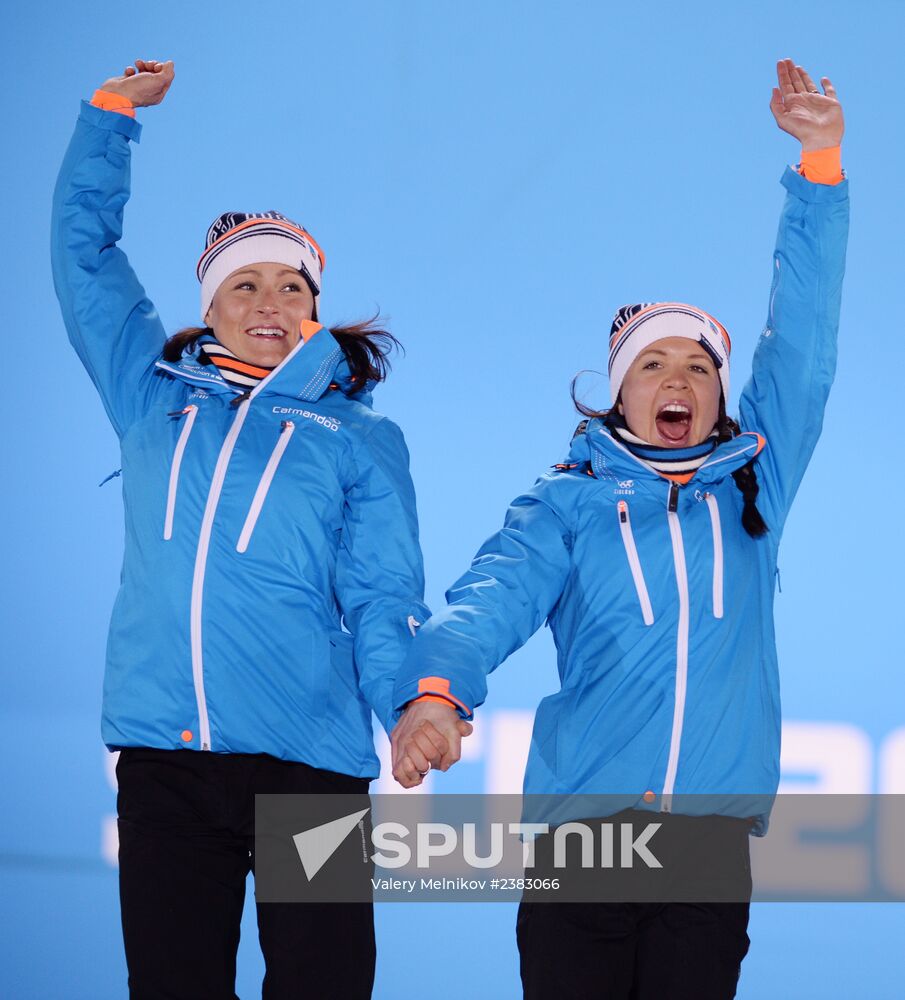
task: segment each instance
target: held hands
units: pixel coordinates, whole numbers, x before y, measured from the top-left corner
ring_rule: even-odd
[[[830,78],[821,78],[824,94],[820,92],[806,71],[787,58],[777,63],[778,87],[773,88],[770,107],[778,126],[801,142],[803,152],[840,146],[844,130],[843,112]]]
[[[101,85],[101,90],[122,95],[130,100],[134,107],[157,105],[162,102],[174,78],[175,73],[173,61],[161,62],[154,60],[145,60],[137,59],[134,66],[126,67],[122,76],[110,78]]]
[[[420,785],[431,768],[446,771],[461,758],[461,738],[472,734],[472,725],[461,719],[452,705],[431,701],[417,701],[409,704],[393,731],[391,738],[393,775],[403,787],[410,788]]]

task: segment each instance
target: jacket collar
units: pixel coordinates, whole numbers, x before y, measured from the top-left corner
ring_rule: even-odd
[[[589,462],[593,473],[599,478],[626,478],[645,479],[651,482],[668,481],[634,455],[620,442],[613,437],[609,430],[599,418],[593,418],[588,423],[583,434],[578,435],[572,443],[568,463]],[[747,432],[717,446],[696,472],[691,481],[697,485],[708,485],[722,480],[760,453],[766,445],[765,439],[759,434]]]
[[[321,399],[333,382],[347,394],[352,387],[348,365],[341,347],[330,331],[323,327],[306,341],[302,340],[278,366],[250,392],[251,399],[259,395],[276,395],[311,402]],[[213,365],[201,365],[196,354],[184,354],[176,363],[159,359],[156,363],[157,368],[185,381],[215,391],[234,393],[234,389],[227,384]],[[366,404],[370,401],[369,386],[355,397]]]

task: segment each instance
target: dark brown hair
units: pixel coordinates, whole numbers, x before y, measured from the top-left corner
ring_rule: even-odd
[[[756,505],[759,488],[753,458],[731,474],[743,498],[742,524],[749,535],[754,538],[760,537],[768,532],[768,527]],[[600,418],[608,427],[612,427],[618,415],[619,396],[611,409],[595,410],[587,406],[577,398],[576,388],[578,380],[585,372],[580,372],[573,378],[570,391],[576,410],[586,418]],[[725,401],[721,393],[716,427],[718,444],[730,440],[741,433],[739,425],[726,414]]]
[[[332,327],[328,330],[338,342],[346,358],[352,379],[357,384],[353,392],[359,391],[369,382],[379,382],[385,380],[391,368],[389,357],[393,350],[402,348],[395,336],[378,324],[379,313],[369,319],[358,323]],[[180,330],[169,338],[163,347],[162,356],[164,360],[175,362],[205,334],[215,335],[210,327],[188,327]]]

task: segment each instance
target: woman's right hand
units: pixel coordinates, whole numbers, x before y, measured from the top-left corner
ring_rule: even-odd
[[[430,768],[446,771],[461,758],[461,740],[472,733],[473,728],[471,724],[461,719],[452,704],[443,705],[434,701],[423,700],[410,703],[400,718],[391,735],[393,775],[403,787],[410,788],[421,784]]]
[[[153,106],[162,102],[174,78],[175,73],[173,61],[160,62],[155,60],[145,60],[137,59],[134,66],[126,67],[122,76],[113,77],[104,82],[99,89],[107,92],[119,94],[127,98],[134,107]]]

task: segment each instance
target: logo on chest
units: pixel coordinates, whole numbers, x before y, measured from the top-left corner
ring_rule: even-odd
[[[338,432],[341,422],[335,418],[315,413],[306,409],[278,406],[274,406],[271,411],[276,414],[298,416],[312,421],[320,425],[333,432]]]
[[[634,480],[630,479],[624,480],[616,480],[617,484],[613,491],[614,495],[635,495],[634,484]]]

